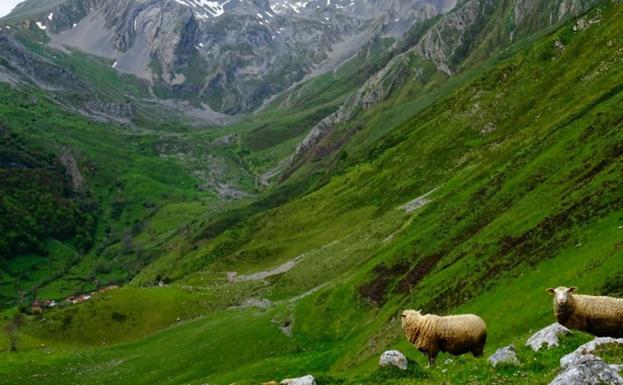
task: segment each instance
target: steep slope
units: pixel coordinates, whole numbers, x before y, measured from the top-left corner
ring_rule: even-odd
[[[623,4],[605,0],[588,13],[486,62],[477,72],[456,79],[454,85],[432,103],[420,106],[397,91],[375,109],[378,139],[355,156],[347,156],[322,188],[221,228],[214,221],[198,226],[202,231],[172,240],[168,253],[143,270],[133,281],[134,288],[109,293],[81,307],[53,310],[42,319],[30,318],[20,332],[19,354],[2,353],[6,383],[29,384],[36,380],[44,384],[82,383],[248,384],[312,373],[324,384],[471,384],[476,383],[547,384],[557,372],[559,357],[589,338],[579,333],[556,350],[537,354],[518,348],[524,365],[515,369],[492,369],[485,361],[463,356],[440,368],[423,370],[424,358],[404,341],[396,319],[400,309],[412,306],[439,313],[476,312],[487,320],[490,333],[486,354],[511,341],[521,347],[529,332],[553,322],[550,298],[543,289],[561,284],[580,286],[584,292],[616,294],[623,274],[621,239],[623,144],[623,41],[621,36]],[[403,349],[417,366],[406,374],[375,371],[378,354],[388,347]],[[166,330],[124,344],[136,331],[143,335],[170,325]],[[92,328],[109,328],[113,346],[107,347],[106,332],[88,333]],[[142,307],[143,295],[164,306]],[[115,300],[125,313],[112,317]],[[141,289],[164,280],[169,287]],[[159,319],[168,309],[179,318]],[[402,87],[413,87],[410,79]]]
[[[445,83],[442,79],[462,74],[476,68],[489,57],[500,54],[507,47],[519,39],[533,34],[570,17],[579,15],[590,7],[595,1],[528,1],[502,2],[473,0],[463,2],[450,12],[442,16],[431,25],[425,24],[415,28],[405,39],[406,46],[381,70],[373,76],[334,113],[319,122],[299,144],[289,160],[284,177],[288,177],[304,164],[326,158],[331,159],[353,135],[361,137],[376,137],[366,127],[366,112],[397,92],[403,92],[402,99],[421,100],[425,105],[435,100],[430,95],[430,89],[441,88],[441,94]],[[407,90],[401,85],[409,78],[417,78]]]

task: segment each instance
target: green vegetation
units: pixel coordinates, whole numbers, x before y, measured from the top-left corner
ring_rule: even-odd
[[[158,256],[160,245],[180,236],[179,231],[191,222],[219,209],[213,193],[196,190],[201,181],[190,175],[190,170],[178,162],[158,156],[156,147],[162,139],[160,134],[134,135],[125,128],[93,123],[57,107],[42,94],[35,91],[28,95],[2,85],[2,149],[3,181],[15,181],[2,184],[2,217],[3,241],[11,250],[2,254],[1,294],[4,303],[14,301],[23,290],[31,300],[35,297],[61,299],[66,296],[92,290],[99,285],[128,280],[147,263]],[[68,156],[80,166],[78,180],[85,185],[74,186],[70,169],[60,161]],[[169,204],[178,209],[176,215],[183,220],[157,214],[159,210],[169,210]]]
[[[484,63],[448,80],[427,66],[427,82],[406,81],[390,98],[348,124],[361,125],[339,152],[302,167],[290,180],[246,200],[226,204],[196,187],[202,184],[195,167],[204,155],[219,154],[249,189],[255,174],[265,171],[292,148],[292,144],[318,117],[336,108],[323,78],[301,85],[297,93],[304,101],[292,107],[292,114],[280,120],[279,100],[261,114],[231,126],[207,132],[191,130],[133,132],[121,127],[104,127],[58,111],[45,100],[21,111],[26,96],[7,88],[0,89],[11,103],[2,105],[8,131],[27,137],[34,148],[43,143],[56,150],[70,145],[84,165],[92,195],[102,209],[95,228],[96,245],[77,260],[56,281],[40,286],[39,293],[65,293],[96,288],[91,279],[78,285],[79,277],[97,278],[100,283],[130,281],[128,287],[99,294],[86,303],[58,308],[20,319],[13,307],[0,314],[7,326],[0,340],[0,384],[230,384],[251,384],[312,373],[320,384],[546,384],[559,372],[559,358],[592,338],[578,331],[555,349],[534,353],[524,343],[531,334],[554,321],[547,286],[578,285],[579,292],[621,295],[623,214],[623,113],[623,4],[606,1],[584,18],[599,14],[599,22],[580,32],[569,22]],[[490,330],[485,356],[513,342],[523,365],[493,369],[483,358],[441,356],[435,368],[425,369],[425,358],[404,339],[397,316],[406,307],[442,314],[472,312],[484,317]],[[27,280],[31,286],[62,265],[64,248],[78,249],[70,240],[48,240],[47,270],[38,273],[39,255],[13,257],[11,271],[36,271]],[[407,372],[377,369],[379,353],[390,348],[405,352],[413,364]],[[9,298],[15,274],[0,269],[3,295]],[[608,346],[600,353],[608,362],[621,363],[622,350]],[[408,212],[403,206],[419,197],[420,207]],[[343,99],[352,86],[335,91]],[[325,101],[307,108],[308,100]],[[174,154],[195,154],[191,160]]]
[[[0,187],[1,210],[0,223],[0,254],[8,256],[32,251],[45,252],[44,239],[51,237],[62,240],[76,237],[77,247],[82,250],[90,248],[93,242],[92,235],[94,220],[92,216],[94,209],[87,198],[72,197],[70,184],[63,172],[61,165],[54,163],[54,155],[30,151],[25,148],[25,144],[19,136],[2,133],[0,139],[0,177],[4,181]]]

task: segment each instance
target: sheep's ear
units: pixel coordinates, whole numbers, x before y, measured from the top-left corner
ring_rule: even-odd
[[[546,289],[546,291],[552,294],[556,293],[555,292],[555,289],[553,288],[550,288]]]
[[[577,287],[573,286],[574,287],[570,287],[567,291],[571,293],[574,293],[577,289]]]

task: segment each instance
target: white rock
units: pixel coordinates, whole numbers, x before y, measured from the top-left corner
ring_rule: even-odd
[[[315,378],[311,375],[307,375],[302,377],[297,378],[285,379],[281,381],[281,385],[316,385],[316,383]]]
[[[406,370],[408,366],[408,362],[404,354],[399,351],[395,350],[391,350],[389,351],[385,351],[381,356],[378,364],[382,367],[389,367],[391,366],[396,367],[402,370]]]
[[[519,359],[518,359],[514,345],[510,345],[505,347],[498,349],[494,354],[490,356],[488,360],[492,365],[494,367],[501,364],[519,365],[520,363]]]
[[[531,347],[535,352],[539,351],[545,344],[548,349],[555,347],[559,345],[559,337],[572,334],[572,332],[567,328],[563,326],[558,323],[554,323],[536,333],[528,339],[526,345]]]

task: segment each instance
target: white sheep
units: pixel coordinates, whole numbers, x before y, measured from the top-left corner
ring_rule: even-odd
[[[575,294],[577,287],[559,287],[555,289],[551,288],[546,290],[553,294],[554,312],[559,323],[569,328],[578,330],[602,337],[613,337],[618,338],[623,337],[623,299],[603,296],[592,296]]]
[[[430,314],[422,315],[421,311],[405,310],[402,314],[402,326],[407,338],[417,349],[425,354],[428,360],[429,366],[434,365],[438,352],[447,352],[454,355],[459,355],[471,352],[476,357],[482,357],[487,337],[487,330],[485,322],[479,317],[471,314],[450,316],[444,317]]]

